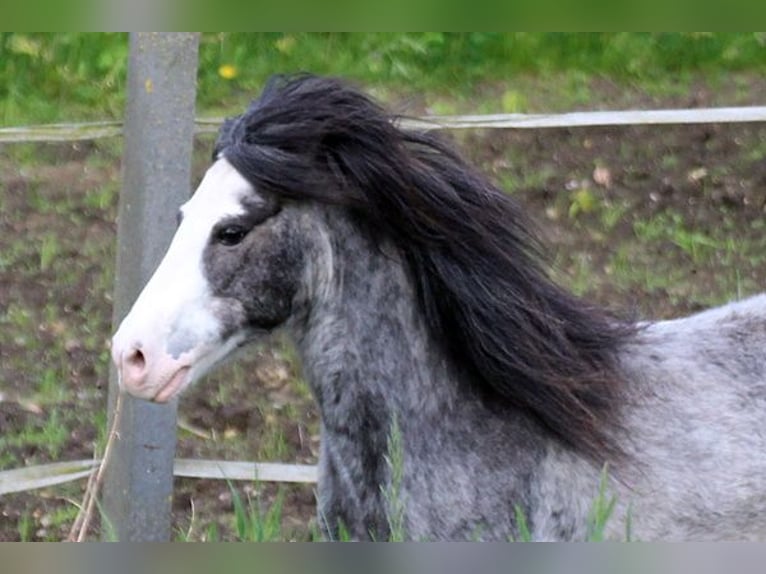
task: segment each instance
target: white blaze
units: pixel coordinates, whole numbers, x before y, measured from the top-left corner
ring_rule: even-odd
[[[126,390],[138,397],[166,401],[208,369],[241,341],[235,339],[228,342],[224,348],[220,343],[221,324],[214,312],[216,302],[211,293],[203,268],[203,254],[214,226],[220,219],[243,214],[242,199],[252,193],[252,187],[226,159],[220,159],[210,167],[192,198],[182,207],[183,219],[163,260],[121,324],[112,341],[112,355],[121,377],[121,383]]]

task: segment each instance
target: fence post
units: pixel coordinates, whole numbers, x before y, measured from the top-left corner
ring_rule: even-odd
[[[177,208],[189,197],[190,187],[199,35],[194,33],[131,33],[128,75],[128,97],[124,132],[123,183],[119,203],[118,235],[113,324],[118,325],[160,261],[175,230]],[[177,404],[157,405],[123,396],[118,437],[105,475],[103,505],[102,538],[108,539],[114,536],[121,541],[169,541],[176,431]],[[109,412],[110,426],[118,393],[116,374],[112,367],[109,389]]]

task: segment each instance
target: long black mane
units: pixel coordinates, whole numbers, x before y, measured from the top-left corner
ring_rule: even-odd
[[[359,91],[340,80],[303,76],[274,78],[244,114],[225,123],[214,152],[223,154],[256,188],[267,189],[293,199],[309,199],[337,205],[348,210],[368,228],[394,242],[409,265],[428,326],[458,366],[469,371],[472,384],[490,396],[500,397],[529,413],[558,438],[585,455],[602,460],[619,452],[610,436],[619,425],[618,404],[621,397],[621,375],[615,358],[617,349],[634,329],[552,283],[543,266],[540,247],[529,230],[533,228],[515,201],[492,184],[432,132],[406,131],[397,127],[396,119]]]

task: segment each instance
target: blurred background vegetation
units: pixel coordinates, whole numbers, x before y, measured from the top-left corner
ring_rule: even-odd
[[[456,100],[473,98],[483,85],[535,76],[565,75],[572,79],[603,76],[622,84],[641,83],[642,89],[665,91],[702,73],[710,80],[724,82],[732,71],[761,72],[766,71],[766,33],[352,33],[204,33],[201,38],[198,114],[209,115],[236,109],[258,92],[265,78],[275,72],[306,71],[347,76],[383,93],[404,88],[408,93],[436,94]],[[121,118],[124,106],[128,45],[128,34],[84,33],[0,33],[0,125]],[[538,111],[534,101],[513,92],[501,94],[494,111]],[[436,105],[435,112],[451,112]]]

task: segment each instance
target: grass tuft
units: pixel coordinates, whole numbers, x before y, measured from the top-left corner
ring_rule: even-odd
[[[405,515],[407,502],[402,491],[402,486],[404,470],[404,451],[401,432],[396,414],[393,416],[388,441],[386,460],[390,475],[390,481],[383,489],[383,495],[386,503],[389,528],[389,542],[395,542],[405,541],[406,537]]]
[[[518,537],[517,541],[522,542],[532,542],[532,537],[525,514],[521,506],[517,504],[514,507],[516,522],[516,526],[518,533]]]
[[[284,490],[280,488],[273,503],[264,511],[257,496],[255,499],[248,496],[247,505],[238,492],[229,481],[229,487],[232,497],[234,512],[234,531],[236,539],[243,542],[262,542],[284,540],[281,523],[284,503]]]
[[[599,542],[603,541],[607,523],[612,516],[617,501],[616,496],[609,496],[607,492],[609,479],[608,474],[608,465],[605,465],[601,474],[597,496],[593,502],[588,518],[587,541],[594,542]]]

